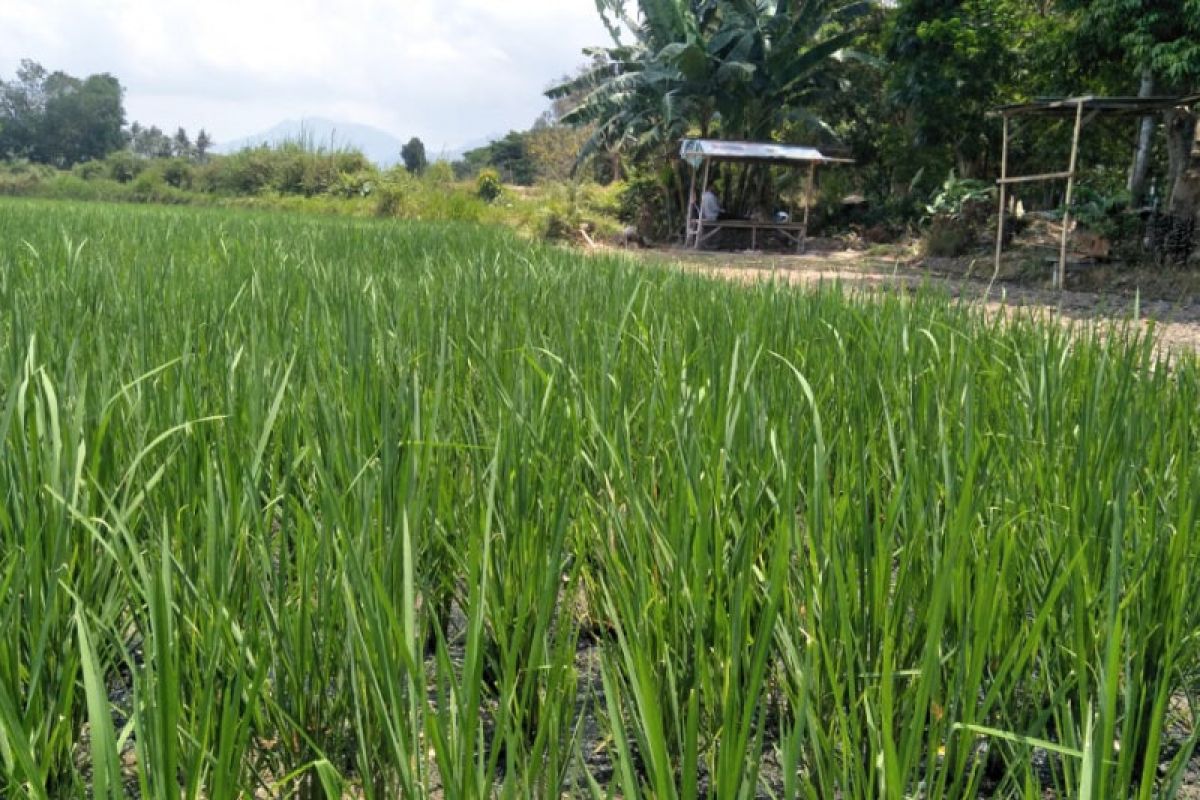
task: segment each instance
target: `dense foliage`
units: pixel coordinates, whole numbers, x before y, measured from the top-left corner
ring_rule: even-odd
[[[50,72],[33,61],[23,60],[14,80],[0,82],[0,158],[25,158],[61,167],[68,167],[86,160],[102,157],[124,145],[123,127],[125,122],[121,86],[115,77],[101,73],[80,79],[59,71]]]
[[[855,39],[858,29],[852,23],[868,11],[868,2],[814,0],[795,6],[789,3],[724,3],[701,0],[642,0],[636,19],[624,0],[606,0],[597,4],[616,39],[615,46],[599,51],[593,68],[548,92],[551,97],[587,91],[563,121],[596,124],[591,147],[624,147],[636,155],[672,143],[694,126],[701,136],[717,135],[732,139],[760,139],[768,137],[787,120],[807,119],[807,101],[819,82],[821,68]],[[623,23],[632,41],[625,44],[616,26]]]
[[[659,199],[671,215],[682,201],[680,170],[660,172],[674,157],[683,136],[788,140],[845,148],[858,162],[852,187],[836,181],[831,190],[859,190],[892,221],[913,218],[950,172],[969,178],[992,178],[998,171],[1000,124],[986,113],[998,104],[1054,95],[1186,94],[1200,91],[1200,9],[1194,0],[1107,0],[1090,4],[1076,0],[904,0],[884,4],[833,0],[600,0],[597,5],[613,36],[613,45],[591,50],[592,68],[550,90],[551,98],[573,93],[581,98],[563,119],[590,126],[592,134],[583,152],[620,153],[632,162],[630,172],[663,176]],[[1200,172],[1189,171],[1196,116],[1180,111],[1143,124],[1137,165],[1130,165],[1138,125],[1098,122],[1088,132],[1083,164],[1093,191],[1139,200],[1151,180],[1163,187],[1175,214],[1186,220],[1200,213]],[[1013,165],[1028,173],[1062,171],[1069,134],[1061,125],[1034,122],[1017,126],[1013,146]],[[765,179],[731,169],[719,183],[724,207],[746,212],[758,201],[757,188]],[[1038,188],[1024,198],[1028,206],[1056,207],[1062,187]],[[1168,147],[1154,146],[1156,126],[1164,130]]]
[[[1166,364],[1137,333],[1074,331],[1019,317],[989,320],[934,295],[874,300],[767,285],[747,287],[530,245],[486,229],[202,211],[0,201],[0,688],[0,786],[7,798],[120,797],[124,783],[143,797],[640,797],[967,798],[978,797],[1172,798],[1200,734],[1185,727],[1200,702],[1199,364],[1189,355]]]

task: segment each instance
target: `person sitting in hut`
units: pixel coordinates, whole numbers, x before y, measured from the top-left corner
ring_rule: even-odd
[[[710,187],[704,191],[701,199],[700,216],[702,221],[709,222],[717,221],[720,217],[722,210],[719,200]]]

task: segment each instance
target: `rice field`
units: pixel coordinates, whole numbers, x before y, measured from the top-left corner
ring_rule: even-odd
[[[0,200],[0,796],[7,798],[141,797],[592,798],[1172,798],[1198,790],[1195,719],[1200,701],[1200,367],[1193,356],[1165,363],[1140,328],[1113,337],[1026,320],[991,320],[933,293],[877,298],[765,285],[748,287],[530,244],[480,227]]]

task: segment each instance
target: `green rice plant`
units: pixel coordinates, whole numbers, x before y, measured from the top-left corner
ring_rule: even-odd
[[[535,245],[485,227],[221,209],[117,207],[8,199],[0,202],[0,626],[0,795],[15,798],[150,796],[796,798],[1166,798],[1188,796],[1200,695],[1200,538],[1199,371],[1193,353],[1166,354],[1140,324],[1103,332],[1020,314],[990,316],[928,290],[905,296],[859,296],[835,286],[732,285],[673,270]]]

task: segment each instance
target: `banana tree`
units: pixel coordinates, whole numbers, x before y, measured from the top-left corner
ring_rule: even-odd
[[[552,88],[547,95],[553,99],[577,97],[576,107],[563,116],[564,124],[595,124],[595,132],[580,154],[581,160],[600,150],[617,151],[638,157],[685,133],[694,122],[711,116],[712,95],[701,94],[688,74],[694,74],[697,58],[703,63],[705,39],[711,32],[718,3],[714,0],[641,0],[637,16],[630,14],[626,0],[597,0],[597,7],[613,38],[613,46],[590,48],[584,52],[593,59],[593,67],[577,77]]]
[[[598,151],[619,152],[631,157],[672,156],[679,139],[689,134],[735,139],[768,139],[786,123],[803,121],[817,128],[829,128],[806,109],[817,92],[829,91],[828,72],[861,32],[861,22],[872,6],[871,0],[639,0],[632,12],[628,0],[597,0],[597,7],[612,36],[613,46],[587,50],[595,66],[580,76],[549,90],[550,98],[580,97],[576,107],[562,118],[566,124],[595,124],[595,132],[579,154],[582,161]],[[736,188],[726,185],[727,201],[740,207],[748,190],[747,172]],[[679,195],[682,181],[676,180]]]

